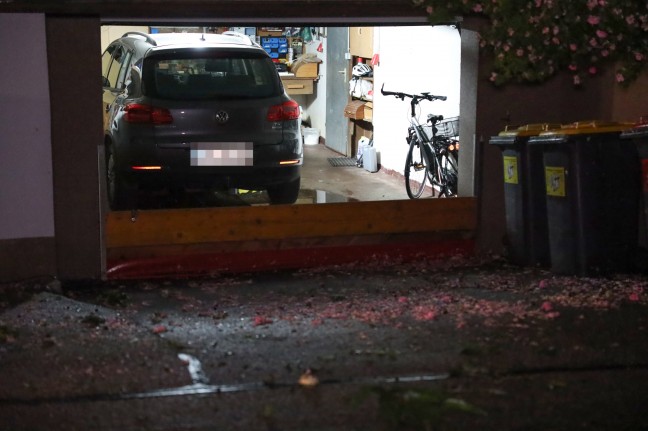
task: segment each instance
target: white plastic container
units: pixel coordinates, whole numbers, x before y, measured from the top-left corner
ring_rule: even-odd
[[[305,128],[303,129],[304,141],[304,145],[315,145],[319,144],[319,130],[314,128]]]
[[[364,149],[363,156],[363,166],[367,171],[372,172],[377,172],[378,170],[377,154],[376,150],[373,146],[369,146]]]

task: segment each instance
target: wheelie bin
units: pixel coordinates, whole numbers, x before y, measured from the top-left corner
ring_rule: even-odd
[[[505,130],[490,138],[490,144],[498,146],[502,151],[504,170],[503,174],[506,226],[506,246],[509,261],[514,264],[526,266],[549,266],[550,262],[548,233],[542,151],[540,147],[527,145],[529,138],[542,132],[559,128],[561,125],[549,124],[530,124],[510,130]]]
[[[543,157],[551,269],[555,273],[577,275],[596,275],[627,271],[632,268],[637,241],[639,189],[639,165],[636,148],[632,143],[620,138],[621,133],[629,128],[631,124],[588,121],[565,125],[559,130],[545,132],[529,139],[529,146],[540,147],[543,152]]]
[[[639,237],[639,246],[648,252],[648,116],[642,118],[635,126],[625,131],[621,134],[621,138],[633,142],[637,149],[640,166],[640,194]]]

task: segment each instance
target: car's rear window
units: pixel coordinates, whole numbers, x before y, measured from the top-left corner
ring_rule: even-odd
[[[197,49],[193,50],[182,50],[150,56],[145,59],[143,75],[145,95],[156,98],[186,100],[225,98],[258,98],[278,96],[282,90],[276,69],[270,58],[257,53],[236,51]]]

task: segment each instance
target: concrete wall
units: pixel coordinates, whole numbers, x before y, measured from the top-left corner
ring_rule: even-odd
[[[5,60],[0,70],[0,280],[48,274],[53,274],[54,238],[54,219],[52,157],[50,131],[50,109],[45,29],[45,16],[41,14],[0,14],[0,56]]]

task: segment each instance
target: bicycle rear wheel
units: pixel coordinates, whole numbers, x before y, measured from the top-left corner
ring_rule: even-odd
[[[435,195],[439,197],[453,197],[457,195],[458,175],[458,164],[457,160],[451,152],[447,152],[440,154],[436,154],[434,160],[434,166],[428,167],[428,178]]]
[[[414,138],[410,140],[410,144],[406,159],[404,172],[406,189],[408,195],[412,200],[420,197],[425,187],[426,180],[428,175],[426,162],[423,156],[423,148],[419,143],[418,139]]]

